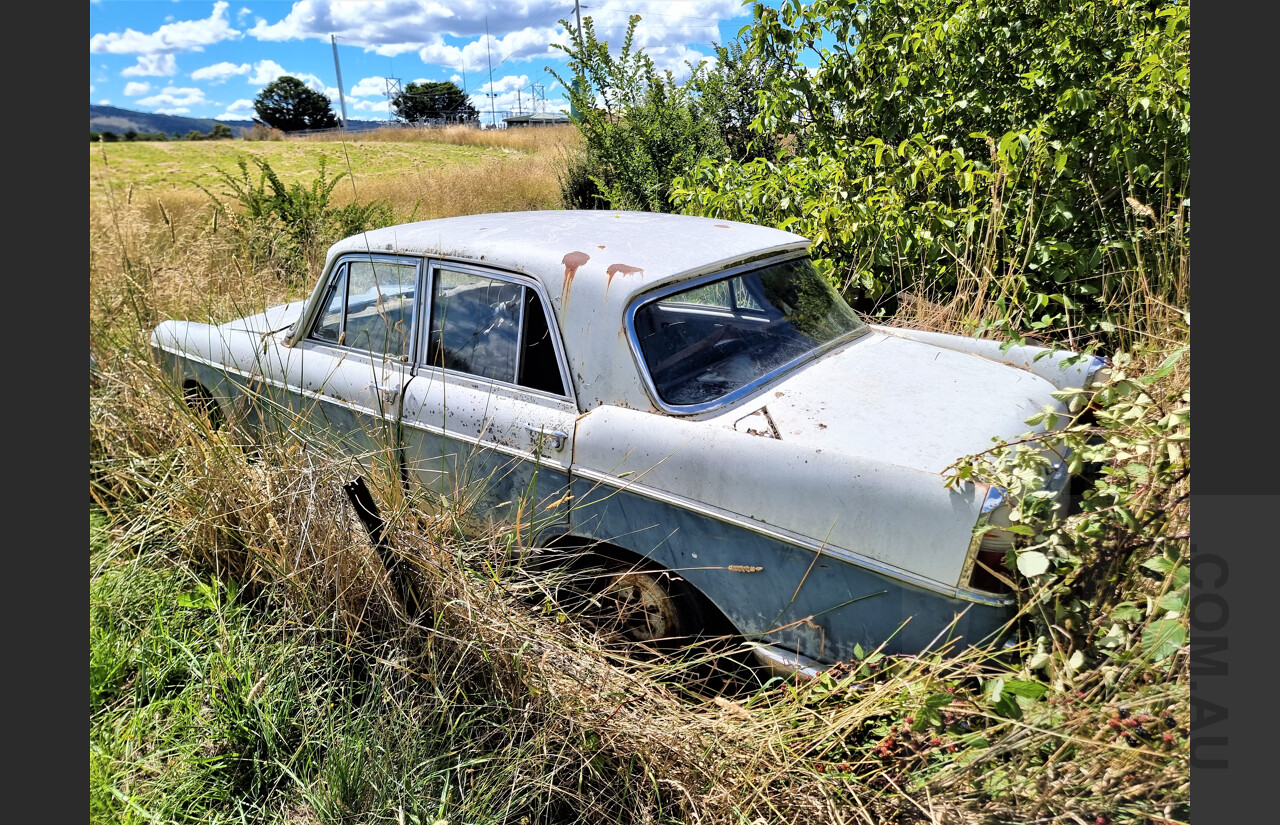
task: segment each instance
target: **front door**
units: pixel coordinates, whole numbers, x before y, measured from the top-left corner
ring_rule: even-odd
[[[331,445],[345,455],[355,456],[366,472],[384,472],[399,476],[400,410],[404,391],[411,377],[418,284],[422,265],[418,259],[364,254],[345,257],[334,264],[322,307],[305,338],[287,353],[288,423],[305,439]]]

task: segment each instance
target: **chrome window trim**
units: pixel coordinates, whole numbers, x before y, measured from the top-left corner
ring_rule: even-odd
[[[808,250],[798,250],[760,259],[674,283],[669,283],[633,298],[624,312],[624,324],[632,355],[645,390],[656,407],[665,412],[678,415],[689,415],[707,412],[730,405],[751,394],[780,377],[834,349],[862,337],[872,328],[859,318],[862,327],[838,337],[782,365],[715,400],[696,404],[674,405],[663,400],[650,374],[635,327],[635,315],[642,306],[662,300],[666,296],[694,288],[715,281],[733,277],[745,272],[792,260],[810,257]],[[718,307],[710,307],[708,311],[725,309]]]

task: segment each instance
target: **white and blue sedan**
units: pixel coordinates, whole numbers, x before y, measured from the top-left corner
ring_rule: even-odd
[[[161,365],[183,391],[252,426],[276,426],[337,445],[368,462],[386,462],[411,486],[464,503],[495,522],[522,519],[539,546],[591,548],[616,571],[604,591],[634,608],[628,633],[641,640],[692,636],[715,625],[749,640],[763,663],[784,670],[815,668],[881,646],[889,653],[917,653],[944,640],[981,643],[1008,621],[1012,599],[997,574],[1013,537],[1000,528],[1001,493],[978,484],[945,485],[947,467],[1029,429],[1025,419],[1048,408],[1065,413],[1054,390],[1087,385],[1101,361],[966,337],[866,324],[813,267],[804,237],[771,228],[697,217],[608,211],[538,211],[438,219],[370,231],[335,243],[311,297],[222,325],[166,320],[155,329],[151,343]],[[1068,479],[1061,469],[1044,480],[1049,491],[1062,492]]]

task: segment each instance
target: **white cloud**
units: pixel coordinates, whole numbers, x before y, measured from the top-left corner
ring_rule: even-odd
[[[183,113],[190,111],[188,107],[202,104],[206,102],[203,90],[196,88],[167,86],[155,95],[139,99],[137,103],[144,106],[156,107],[156,111],[166,114],[179,113],[173,110],[179,107],[183,108]]]
[[[139,76],[155,76],[166,77],[173,76],[177,71],[176,58],[171,54],[157,54],[155,55],[140,55],[135,64],[122,70],[121,75],[126,77]]]
[[[477,109],[531,107],[530,77],[545,90],[547,111],[567,108],[563,88],[543,69],[549,65],[564,76],[566,54],[554,44],[568,44],[575,25],[572,2],[561,0],[282,0],[235,7],[229,0],[185,5],[174,0],[171,17],[144,33],[117,23],[118,31],[91,34],[91,53],[110,57],[114,78],[91,76],[91,93],[123,98],[118,78],[177,78],[176,55],[191,51],[211,53],[190,76],[192,84],[207,88],[243,77],[250,94],[284,75],[299,77],[309,87],[328,95],[338,110],[341,95],[323,80],[333,75],[316,60],[313,50],[327,61],[331,35],[339,47],[363,49],[366,60],[375,55],[386,58],[387,67],[357,63],[356,74],[364,77],[346,92],[348,110],[385,113],[387,84],[381,73],[449,80],[479,93],[472,96]],[[682,80],[687,74],[686,60],[696,63],[711,56],[710,42],[720,39],[717,22],[750,15],[740,0],[589,0],[581,13],[593,21],[597,37],[618,53],[631,12],[641,15],[633,45]],[[191,107],[200,114],[222,104],[206,101],[202,103],[159,103],[170,108]],[[307,56],[269,43],[312,41],[304,46]],[[194,7],[213,11],[201,20],[182,20]],[[120,55],[137,57],[137,63],[120,71]],[[222,116],[240,120],[231,106]],[[491,67],[495,89],[488,89]],[[495,92],[492,102],[483,92]],[[292,72],[276,60],[291,64]]]
[[[370,119],[382,119],[394,117],[394,113],[389,110],[388,102],[385,98],[378,100],[353,100],[348,97],[347,104],[349,114],[358,112],[375,114],[380,117]]]
[[[482,3],[477,0],[299,0],[291,5],[289,13],[273,24],[261,20],[246,33],[261,40],[326,39],[335,34],[341,43],[371,50],[389,48],[420,48],[441,38],[478,39],[487,32],[513,32],[525,29],[555,29],[561,19],[575,25],[573,5],[565,0],[524,0],[520,2]],[[606,32],[622,34],[630,14],[637,11],[642,17],[643,36],[653,43],[716,39],[716,21],[745,15],[741,0],[620,0],[594,0],[583,14],[592,18],[602,39]]]
[[[526,89],[529,84],[529,79],[527,75],[512,76],[508,75],[500,78],[493,83],[492,87],[486,82],[482,88],[500,93],[505,92],[513,92],[518,89]]]
[[[254,101],[247,99],[239,99],[229,105],[223,113],[214,116],[214,119],[223,120],[240,120],[253,119],[257,116],[254,107]]]
[[[387,88],[387,79],[379,76],[362,78],[347,91],[348,97],[356,98],[377,96],[385,99]]]
[[[461,47],[446,44],[440,39],[421,48],[417,54],[424,63],[432,65],[441,65],[458,70],[473,71],[487,70],[491,64],[495,69],[509,60],[527,60],[564,57],[563,53],[553,48],[551,43],[568,43],[568,35],[564,30],[555,28],[526,28],[511,33],[501,38],[483,36]]]
[[[253,70],[249,63],[236,64],[224,61],[192,71],[190,77],[198,81],[207,81],[214,84],[220,84],[235,76],[247,75]]]
[[[186,51],[202,51],[205,46],[242,36],[240,32],[230,27],[226,18],[227,1],[220,0],[215,3],[211,16],[203,20],[166,23],[148,35],[128,28],[122,33],[101,33],[90,36],[90,53],[133,54],[169,54]]]
[[[144,82],[130,82],[125,85],[123,92],[127,97],[135,97],[149,93],[151,89],[151,84]]]
[[[252,71],[247,79],[249,83],[264,85],[273,81],[282,76],[292,74],[273,61],[269,60],[264,60],[254,64]]]

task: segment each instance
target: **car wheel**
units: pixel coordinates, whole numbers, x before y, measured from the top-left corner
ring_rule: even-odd
[[[616,630],[633,641],[657,647],[664,647],[681,641],[697,632],[697,618],[692,601],[669,572],[635,568],[615,569],[606,574],[605,582],[597,598],[600,608],[600,622],[605,626]]]
[[[210,430],[217,430],[224,424],[221,410],[210,392],[204,387],[198,383],[190,382],[184,387],[183,398],[188,407],[195,415],[208,424]]]

